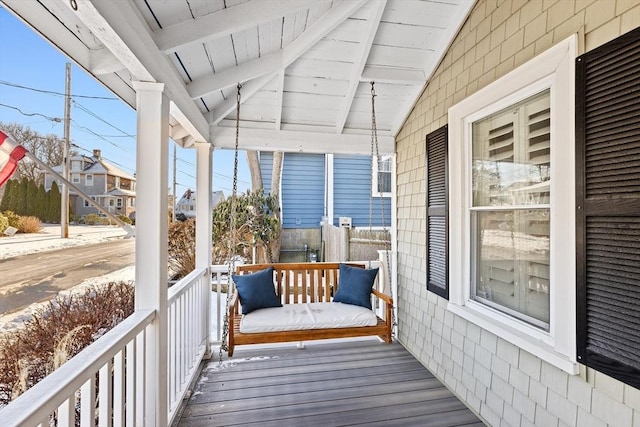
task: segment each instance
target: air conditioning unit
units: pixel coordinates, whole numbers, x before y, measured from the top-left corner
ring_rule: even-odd
[[[352,218],[350,217],[339,217],[339,225],[340,227],[351,228],[352,226]]]

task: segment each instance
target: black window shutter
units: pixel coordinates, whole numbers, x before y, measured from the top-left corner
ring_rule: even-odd
[[[579,362],[640,389],[640,27],[576,59],[576,124],[577,220],[576,228],[577,244],[577,353]]]
[[[448,186],[447,163],[448,137],[448,128],[446,125],[428,134],[426,138],[426,168],[427,190],[426,200],[427,212],[427,261],[426,265],[427,275],[427,289],[447,299],[449,298],[448,268]]]

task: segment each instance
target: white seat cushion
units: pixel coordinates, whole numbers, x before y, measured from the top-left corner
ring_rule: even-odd
[[[240,332],[245,333],[252,333],[330,328],[341,328],[350,327],[373,326],[377,325],[377,318],[374,312],[364,307],[341,303],[324,302],[320,303],[285,304],[281,307],[259,309],[241,317]]]

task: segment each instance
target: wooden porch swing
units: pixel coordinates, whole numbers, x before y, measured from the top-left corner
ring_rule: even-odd
[[[363,265],[329,262],[277,263],[235,266],[232,260],[229,267],[229,277],[233,278],[234,285],[228,290],[224,317],[222,341],[219,352],[219,358],[221,363],[223,349],[231,358],[237,345],[290,342],[368,336],[376,336],[386,343],[393,342],[394,312],[390,281],[389,250],[387,246],[385,279],[391,296],[372,288],[379,269],[365,269]],[[235,153],[230,227],[232,231],[231,246],[236,238],[235,198],[237,190],[239,123],[242,85],[238,84],[237,89]],[[374,82],[371,82],[372,119],[371,136],[371,162],[379,159],[375,111],[375,97]],[[383,316],[377,316],[373,311],[374,307],[383,307]],[[372,200],[370,200],[370,229],[372,225]],[[382,220],[385,231],[383,202],[381,198]]]

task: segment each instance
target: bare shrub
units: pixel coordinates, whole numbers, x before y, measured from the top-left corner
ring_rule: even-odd
[[[38,217],[32,216],[21,216],[18,224],[18,228],[19,232],[24,233],[36,233],[41,232],[43,228],[42,223]]]
[[[88,288],[83,292],[66,297],[59,296],[34,314],[32,318],[24,323],[20,328],[0,334],[0,405],[5,405],[27,390],[131,314],[134,310],[134,287],[124,282],[112,282],[105,285]]]
[[[195,269],[195,219],[189,219],[183,222],[177,221],[169,224],[168,235],[168,250],[169,262],[171,270],[176,277],[184,277]]]

